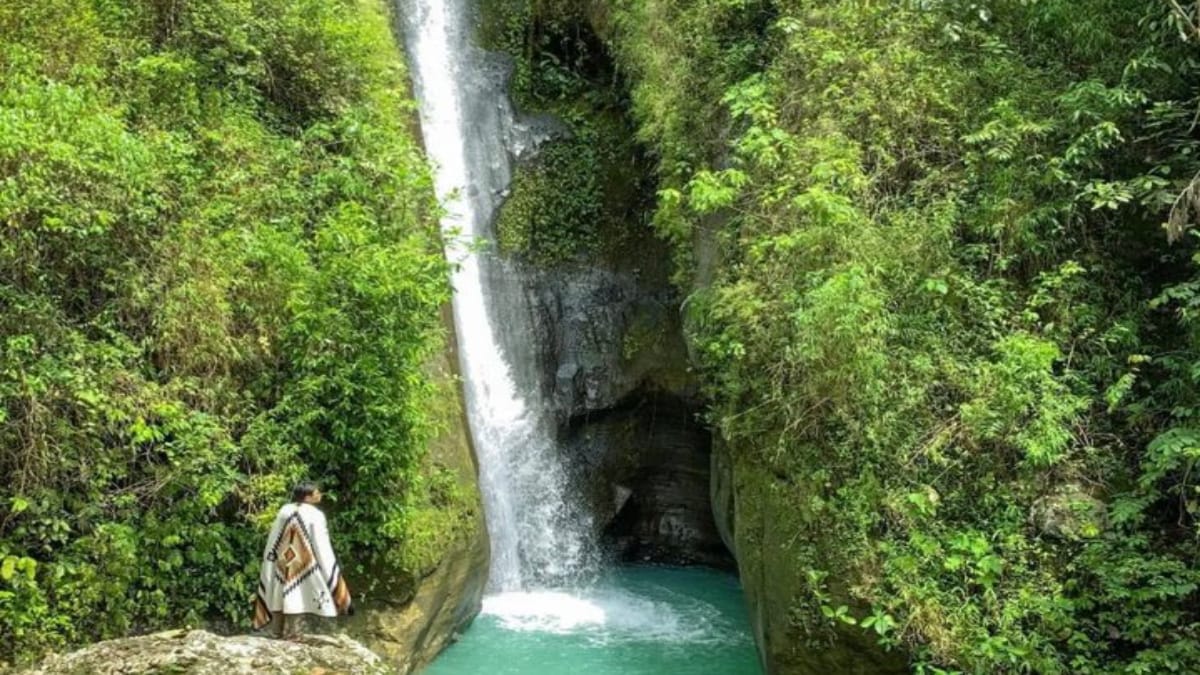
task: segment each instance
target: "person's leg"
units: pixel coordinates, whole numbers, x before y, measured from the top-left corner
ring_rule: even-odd
[[[287,615],[285,619],[284,639],[293,639],[298,637],[304,632],[305,626],[305,615],[301,614],[295,615]]]
[[[284,637],[285,623],[285,615],[281,612],[276,612],[271,616],[271,620],[267,627],[267,630],[271,636],[277,639],[281,639]]]

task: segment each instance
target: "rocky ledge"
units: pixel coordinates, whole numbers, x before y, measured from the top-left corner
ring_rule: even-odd
[[[23,675],[368,675],[387,675],[393,672],[378,656],[359,643],[345,636],[308,635],[289,641],[247,636],[223,637],[201,630],[175,630],[138,637],[102,642],[65,655],[53,656],[32,670],[24,671]]]

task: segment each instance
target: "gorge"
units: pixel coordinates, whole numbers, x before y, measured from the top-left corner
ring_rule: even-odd
[[[478,7],[465,0],[410,0],[400,6],[424,137],[446,213],[441,220],[449,258],[457,267],[452,279],[458,352],[492,548],[489,594],[483,601],[483,615],[431,672],[557,673],[568,667],[615,673],[698,672],[757,673],[735,586],[697,573],[608,569],[614,556],[601,550],[599,515],[618,526],[629,553],[642,562],[723,561],[707,500],[707,439],[687,408],[654,401],[646,404],[660,420],[642,429],[637,411],[608,409],[637,393],[620,350],[631,305],[648,301],[630,277],[584,268],[546,278],[525,261],[502,255],[492,225],[510,190],[513,161],[535,162],[541,145],[554,143],[564,132],[559,120],[515,115],[508,99],[509,62],[500,54],[487,53],[472,43]],[[653,467],[626,467],[627,487],[611,480],[617,460],[658,459],[667,482],[657,486]],[[695,428],[690,434],[670,434],[676,427]],[[722,588],[716,596],[706,585]]]
[[[113,656],[112,671],[203,657],[219,673],[259,659],[281,671],[342,662],[367,672],[648,672],[1121,674],[1200,671],[1200,489],[1200,327],[1197,3],[1191,0],[976,0],[881,4],[844,0],[17,0],[0,3],[0,650],[0,670]],[[359,611],[337,624],[352,635],[309,649],[244,635],[267,524],[299,480],[319,481],[336,551]]]

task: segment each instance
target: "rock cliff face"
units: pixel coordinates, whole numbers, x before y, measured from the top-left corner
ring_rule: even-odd
[[[711,494],[713,509],[721,536],[735,555],[763,668],[767,675],[900,675],[909,671],[903,654],[882,651],[871,634],[857,626],[834,626],[815,615],[809,621],[792,615],[793,600],[809,596],[808,584],[794,564],[797,548],[808,544],[793,537],[787,524],[798,519],[794,506],[784,495],[804,487],[781,480],[765,468],[735,459],[729,448],[718,438],[713,442]],[[833,605],[853,605],[837,579],[829,579],[827,589]]]
[[[625,560],[732,565],[714,525],[708,503],[709,432],[695,420],[701,402],[688,366],[679,317],[681,297],[669,280],[671,265],[668,247],[643,221],[654,200],[653,168],[635,141],[620,77],[599,33],[591,31],[581,15],[550,20],[536,3],[478,0],[477,39],[501,61],[513,64],[509,86],[519,114],[537,142],[524,144],[531,152],[517,153],[513,180],[494,222],[498,250],[507,258],[498,269],[526,295],[517,306],[530,310],[537,367],[513,369],[538,374],[519,386],[538,389],[556,423],[559,445],[574,473],[574,492],[590,500],[596,525]],[[565,78],[545,60],[531,58],[532,35],[554,60],[575,72]],[[603,3],[559,3],[549,14],[573,14],[587,7],[599,11]],[[580,85],[594,87],[590,95],[580,95]]]
[[[696,421],[693,406],[671,394],[642,392],[619,406],[575,420],[567,435],[567,446],[586,462],[590,474],[606,478],[589,485],[592,500],[608,522],[604,536],[625,560],[705,565],[732,570],[734,564],[715,527],[708,500],[710,438],[707,430]]]
[[[884,652],[870,634],[856,626],[833,625],[819,618],[819,608],[812,605],[813,615],[808,620],[792,615],[794,599],[812,596],[795,563],[797,548],[809,544],[793,535],[789,524],[804,516],[796,512],[793,495],[806,486],[780,479],[772,470],[741,458],[753,453],[737,453],[716,433],[712,439],[709,498],[720,538],[735,557],[761,662],[767,675],[897,675],[910,672],[903,654]],[[715,234],[720,228],[720,216],[713,216],[695,231],[692,247],[695,263],[692,291],[709,286],[720,263]],[[830,579],[827,590],[834,606],[853,604],[839,579]]]
[[[530,273],[529,293],[542,331],[538,338],[545,377],[541,385],[555,410],[563,449],[570,454],[576,467],[578,491],[588,497],[606,539],[621,559],[732,568],[732,560],[717,531],[708,502],[709,431],[695,419],[700,403],[688,366],[678,318],[679,297],[667,281],[663,264],[667,256],[659,243],[649,239],[632,248],[626,257]]]
[[[581,418],[593,412],[616,408],[636,391],[651,388],[675,392],[687,398],[694,393],[682,349],[678,317],[678,297],[653,268],[624,265],[616,268],[599,259],[590,266],[535,272],[531,275],[532,304],[542,331],[538,338],[543,347],[544,371],[551,375],[545,385],[561,419]]]

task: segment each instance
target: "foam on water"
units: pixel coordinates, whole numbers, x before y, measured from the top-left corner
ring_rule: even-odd
[[[571,672],[599,675],[762,675],[736,577],[706,569],[613,568],[596,584],[586,588],[550,589],[498,593],[485,598],[483,612],[459,641],[429,667],[428,675],[563,675]]]
[[[667,599],[653,599],[626,588],[602,586],[583,590],[549,590],[501,593],[484,598],[482,614],[496,619],[503,629],[518,632],[538,632],[562,635],[579,635],[594,643],[651,642],[666,644],[714,644],[739,641],[744,639],[722,614],[722,610],[708,602],[673,593],[666,589],[656,589],[656,596]]]

